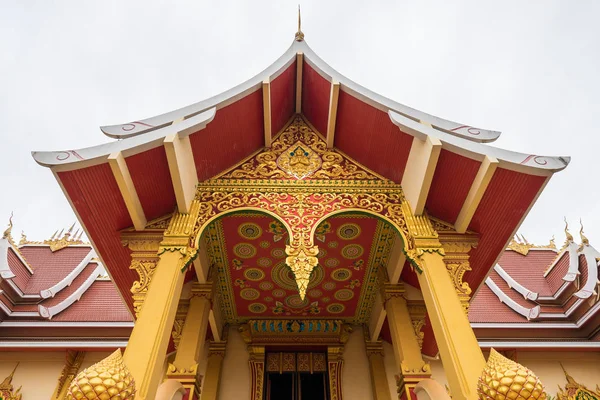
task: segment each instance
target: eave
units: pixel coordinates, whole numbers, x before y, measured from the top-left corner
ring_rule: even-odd
[[[34,159],[41,165],[51,168],[98,254],[128,304],[132,306],[129,290],[136,274],[129,269],[129,251],[121,246],[119,230],[133,226],[141,231],[144,223],[172,212],[176,208],[185,210],[195,184],[216,175],[266,146],[296,112],[301,112],[332,145],[379,175],[399,183],[403,181],[405,171],[417,171],[424,181],[406,188],[408,198],[418,199],[414,212],[427,210],[429,214],[456,225],[457,232],[471,230],[480,234],[479,246],[471,252],[472,272],[465,278],[474,289],[479,286],[553,174],[567,166],[569,157],[545,157],[508,151],[485,145],[499,137],[500,133],[442,119],[414,109],[380,96],[346,78],[321,60],[304,41],[295,41],[277,61],[253,78],[217,96],[159,116],[101,128],[106,135],[121,140],[84,149],[53,152],[33,152]],[[422,157],[410,157],[411,150],[424,147],[428,162],[420,163]],[[430,143],[429,147],[412,145],[416,142]],[[110,157],[121,162],[110,165]],[[194,177],[185,174],[195,170]]]

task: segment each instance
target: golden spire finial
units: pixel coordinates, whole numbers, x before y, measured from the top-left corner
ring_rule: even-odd
[[[301,18],[300,5],[298,5],[298,29],[296,33],[295,34],[295,40],[298,41],[303,41],[304,39],[304,34],[301,29]]]
[[[568,242],[573,242],[574,240],[573,236],[569,233],[568,228],[568,223],[566,219],[566,217],[564,217],[565,225],[565,229],[564,229],[566,237]]]
[[[13,212],[11,212],[11,214],[9,218],[9,221],[7,229],[4,232],[2,238],[12,240],[11,233],[13,225],[12,219],[13,217]]]
[[[580,227],[581,225],[580,231],[580,235],[583,247],[589,245],[589,241],[587,237],[584,234],[584,228],[582,223],[582,219],[580,217]]]
[[[19,362],[17,362],[17,363],[10,375],[3,380],[0,384],[0,389],[3,389],[7,390],[12,391],[12,380],[16,371],[17,367],[19,366]]]

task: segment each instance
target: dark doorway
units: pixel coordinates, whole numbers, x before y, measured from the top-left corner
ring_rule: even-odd
[[[267,353],[264,398],[266,400],[329,400],[326,355],[323,353]]]

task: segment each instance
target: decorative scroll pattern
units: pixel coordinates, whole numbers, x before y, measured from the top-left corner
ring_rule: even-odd
[[[328,347],[328,370],[329,374],[330,396],[330,400],[342,400],[342,379],[341,381],[342,373],[343,362],[342,353],[343,349],[339,347]]]
[[[241,325],[239,329],[244,341],[249,344],[289,344],[300,343],[343,344],[347,342],[349,333],[353,330],[350,325],[345,324],[340,320],[317,320],[307,319],[297,320],[279,319],[277,320],[251,320],[246,324]]]
[[[4,379],[0,384],[0,399],[5,400],[21,400],[22,396],[21,392],[21,387],[15,390],[12,384],[12,380],[15,372],[18,366],[18,362],[17,364],[9,376]],[[12,221],[11,224],[12,226]]]
[[[600,388],[597,384],[595,391],[589,389],[584,385],[578,383],[563,367],[564,374],[567,380],[567,384],[562,388],[559,384],[559,391],[556,398],[558,400],[600,400]]]
[[[263,400],[264,381],[265,357],[265,351],[264,347],[258,346],[249,346],[248,350],[250,354],[249,364],[250,366],[252,380],[251,395],[251,400]]]

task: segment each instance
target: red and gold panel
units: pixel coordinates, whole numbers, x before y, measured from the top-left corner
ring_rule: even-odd
[[[269,215],[245,212],[226,216],[214,223],[207,229],[206,238],[213,263],[218,269],[218,282],[223,301],[224,314],[228,322],[238,322],[251,318],[301,317],[342,319],[360,323],[366,321],[374,299],[376,287],[376,266],[386,263],[395,234],[388,224],[370,216],[358,214],[342,214],[331,217],[318,226],[315,236],[315,242],[319,247],[319,265],[313,270],[305,299],[301,300],[298,294],[298,288],[292,272],[285,262],[285,246],[288,241],[288,235],[282,224]]]

